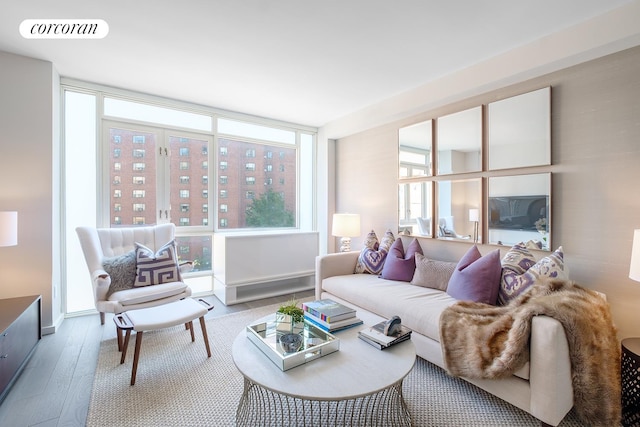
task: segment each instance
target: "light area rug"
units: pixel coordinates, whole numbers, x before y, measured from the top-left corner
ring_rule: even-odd
[[[87,419],[87,426],[151,427],[164,426],[235,426],[235,413],[242,391],[243,381],[231,358],[231,345],[238,334],[251,322],[275,311],[279,305],[272,305],[208,319],[206,323],[213,357],[207,358],[199,322],[194,322],[196,339],[193,343],[183,325],[158,331],[145,332],[135,385],[129,386],[135,340],[133,333],[125,363],[120,365],[120,356],[115,339],[104,340],[101,344]],[[450,377],[438,367],[417,357],[416,365],[403,383],[403,393],[415,426],[493,426],[498,427],[539,426],[540,422],[525,412],[460,379]],[[570,427],[581,425],[571,411],[560,425]]]

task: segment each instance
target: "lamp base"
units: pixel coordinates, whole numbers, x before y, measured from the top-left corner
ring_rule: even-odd
[[[351,250],[351,238],[349,237],[341,237],[340,242],[340,252],[350,252]]]

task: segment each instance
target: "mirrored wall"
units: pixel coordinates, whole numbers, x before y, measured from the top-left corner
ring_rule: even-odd
[[[532,249],[551,250],[551,173],[549,167],[551,163],[551,87],[541,89],[418,123],[399,129],[399,184],[398,201],[400,233],[433,238],[510,246],[523,241]],[[535,173],[531,172],[532,167],[539,170]]]

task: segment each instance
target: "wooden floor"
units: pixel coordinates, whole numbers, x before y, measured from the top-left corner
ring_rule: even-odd
[[[43,336],[27,366],[5,399],[0,405],[0,426],[5,427],[39,426],[43,427],[66,426],[85,426],[90,397],[100,344],[103,339],[115,338],[115,329],[111,315],[107,315],[104,327],[100,325],[99,316],[95,315],[67,318],[56,333]],[[206,317],[214,317],[271,304],[282,302],[290,299],[292,295],[281,296],[229,306],[225,306],[214,296],[203,298],[214,305],[214,309]],[[295,298],[304,298],[313,296],[313,291],[295,293]]]

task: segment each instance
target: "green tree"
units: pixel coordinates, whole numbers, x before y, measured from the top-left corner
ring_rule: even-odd
[[[293,227],[295,223],[294,213],[286,210],[283,195],[270,189],[256,198],[255,198],[251,206],[246,213],[246,223],[248,227]]]

